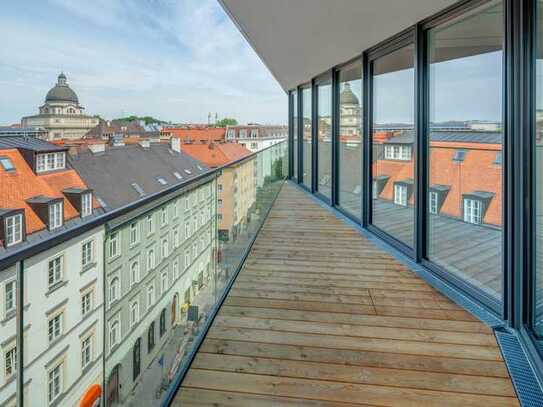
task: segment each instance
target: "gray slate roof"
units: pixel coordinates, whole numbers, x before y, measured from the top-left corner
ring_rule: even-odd
[[[38,152],[61,151],[67,150],[67,147],[58,146],[49,142],[32,137],[20,136],[5,136],[0,138],[0,149],[23,149],[30,150]]]
[[[86,151],[69,158],[69,162],[99,199],[106,204],[105,211],[109,211],[136,201],[143,197],[169,188],[173,185],[182,183],[203,173],[210,171],[205,165],[185,154],[172,151],[167,144],[152,144],[147,150],[137,144],[110,148],[104,152],[96,154]],[[158,181],[158,176],[166,181],[165,186]],[[174,171],[181,175],[183,179],[178,179],[174,174]],[[144,195],[142,195],[136,190],[142,188]],[[184,170],[191,171],[190,175]],[[139,188],[132,185],[136,184]]]
[[[430,133],[430,141],[435,142],[456,142],[492,144],[501,144],[503,140],[503,134],[500,132],[490,132],[468,131],[457,131],[447,132],[435,131]],[[410,144],[414,142],[414,133],[411,131],[405,131],[400,136],[394,137],[386,141],[385,144]]]

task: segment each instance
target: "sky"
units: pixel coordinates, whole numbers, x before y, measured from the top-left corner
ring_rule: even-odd
[[[166,121],[206,123],[209,112],[217,112],[219,117],[234,117],[241,123],[285,124],[287,120],[287,96],[215,0],[26,0],[3,2],[0,17],[0,125],[16,123],[24,116],[37,114],[48,90],[55,84],[58,74],[63,70],[87,114],[97,114],[107,119],[134,114],[149,115]]]

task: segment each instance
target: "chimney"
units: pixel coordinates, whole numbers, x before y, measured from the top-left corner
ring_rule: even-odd
[[[89,144],[88,147],[90,151],[94,154],[102,153],[105,152],[105,143],[99,143],[95,144]]]

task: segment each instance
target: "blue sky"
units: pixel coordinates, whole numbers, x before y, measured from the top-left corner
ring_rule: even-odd
[[[220,117],[235,117],[241,122],[286,123],[287,96],[215,0],[33,0],[3,2],[0,17],[0,35],[2,39],[0,50],[0,125],[18,122],[22,116],[35,114],[48,89],[53,86],[60,71],[64,71],[87,112],[109,118],[132,114],[147,115],[179,122],[206,122],[208,112],[217,112]]]

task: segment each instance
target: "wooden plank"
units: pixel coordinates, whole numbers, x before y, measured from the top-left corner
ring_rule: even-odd
[[[336,364],[286,360],[282,359],[212,354],[208,353],[199,353],[193,363],[193,367],[197,369],[203,369],[274,376],[283,376],[309,379],[339,381],[346,383],[352,383],[367,384],[453,392],[514,397],[515,392],[511,383],[507,378],[486,377],[452,374],[370,367],[348,366]]]
[[[253,394],[219,391],[197,388],[182,388],[171,405],[175,407],[208,407],[212,406],[217,407],[292,407],[339,407],[372,406],[368,404],[358,404],[334,402],[319,400],[313,400],[285,397],[268,396]]]
[[[399,405],[416,407],[425,406],[443,406],[445,399],[447,406],[454,407],[476,407],[519,406],[516,398],[433,391],[385,386],[366,385],[318,380],[313,380],[283,377],[279,380],[273,376],[258,375],[197,369],[193,368],[188,373],[184,382],[184,387],[204,388],[229,391],[308,399],[325,400],[339,402],[363,402],[377,405],[394,407]]]
[[[460,344],[484,346],[497,347],[494,336],[488,334],[427,330],[412,328],[384,327],[374,326],[363,326],[350,324],[329,322],[295,321],[280,319],[227,316],[221,314],[216,317],[215,326],[246,328],[301,333],[316,333],[326,335],[338,335],[347,337],[394,339],[417,341],[428,343],[439,343]]]
[[[333,349],[347,349],[398,353],[403,354],[422,355],[438,357],[443,356],[469,359],[502,361],[502,357],[498,347],[434,343],[404,340],[399,340],[375,338],[368,338],[362,339],[354,337],[277,331],[245,328],[227,327],[214,324],[208,333],[208,337],[213,338],[246,341],[257,341],[269,343],[296,345],[305,345]]]
[[[479,322],[457,321],[433,319],[425,319],[381,316],[345,313],[338,313],[320,312],[315,310],[303,311],[284,309],[273,309],[252,307],[223,305],[220,311],[220,316],[252,317],[266,319],[279,319],[298,321],[306,321],[323,322],[381,327],[402,328],[459,332],[492,334],[492,330]]]
[[[486,361],[478,360],[403,354],[343,349],[336,349],[332,351],[326,351],[321,348],[304,345],[291,345],[219,339],[207,337],[201,347],[200,352],[234,355],[261,357],[273,357],[279,359],[309,361],[354,366],[378,367],[404,370],[459,374],[475,376],[509,378],[508,372],[503,362],[499,361]]]

